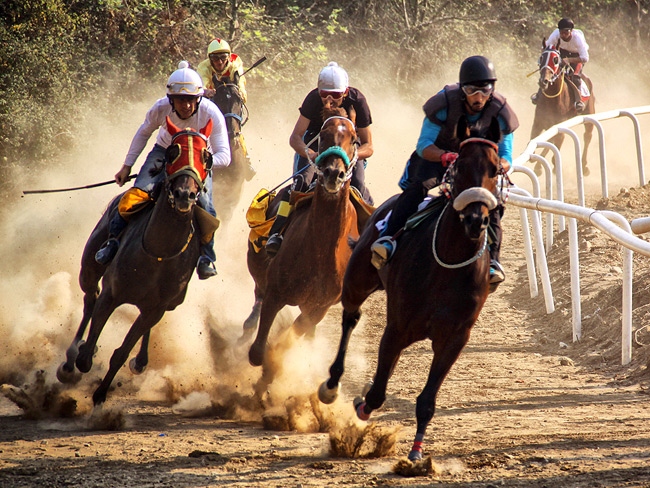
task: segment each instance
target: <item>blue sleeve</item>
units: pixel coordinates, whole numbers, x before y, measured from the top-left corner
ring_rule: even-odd
[[[512,165],[512,157],[513,137],[513,133],[509,133],[511,134],[504,135],[501,141],[498,145],[499,150],[498,153],[500,157],[507,160]]]
[[[422,126],[419,138],[416,147],[417,154],[422,157],[422,151],[427,147],[434,144],[441,130],[441,126],[434,123],[425,116]],[[435,115],[441,120],[446,120],[446,108]],[[442,114],[443,118],[439,118]]]

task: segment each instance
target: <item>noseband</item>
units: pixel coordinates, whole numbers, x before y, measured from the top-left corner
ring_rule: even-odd
[[[351,160],[346,152],[341,146],[331,146],[317,156],[315,162],[310,159],[307,154],[308,163],[315,168],[318,175],[322,175],[322,171],[319,165],[322,160],[332,155],[339,157],[343,160],[346,169],[345,182],[351,178],[354,167],[356,165],[358,158],[358,147],[355,143],[353,156]],[[333,119],[342,119],[349,122],[354,128],[354,125],[350,119],[342,116],[333,116],[326,119],[321,127],[321,132],[328,122]],[[320,131],[319,134],[307,144],[308,148],[317,138],[320,145]]]

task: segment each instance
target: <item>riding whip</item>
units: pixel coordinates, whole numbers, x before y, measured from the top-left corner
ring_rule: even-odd
[[[35,190],[27,190],[23,191],[23,195],[32,194],[36,194],[53,193],[60,192],[73,191],[92,188],[109,185],[109,184],[116,183],[114,179],[111,180],[93,184],[82,186],[69,188],[59,189]],[[133,174],[128,177],[126,181],[128,181],[138,176],[138,174]]]
[[[301,169],[297,171],[292,175],[288,178],[283,181],[265,194],[257,198],[258,203],[259,202],[268,197],[276,190],[281,186],[302,172],[307,168],[310,166],[308,164]]]
[[[251,70],[256,67],[262,63],[267,59],[266,56],[264,56],[261,58],[248,68],[242,75],[242,76],[249,72]]]

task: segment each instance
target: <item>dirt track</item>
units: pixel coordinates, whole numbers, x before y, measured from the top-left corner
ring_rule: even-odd
[[[435,472],[424,477],[405,478],[390,472],[397,459],[406,455],[415,430],[414,411],[415,399],[425,381],[431,357],[429,345],[421,342],[405,352],[389,385],[387,402],[371,419],[383,427],[399,428],[395,454],[377,459],[343,459],[329,457],[329,434],[265,430],[260,422],[216,418],[214,407],[202,415],[196,409],[189,418],[169,403],[140,401],[126,388],[111,392],[108,404],[119,405],[127,423],[117,431],[90,429],[85,418],[26,421],[7,399],[0,400],[0,487],[73,486],[96,487],[295,486],[396,486],[400,485],[585,487],[650,486],[650,409],[648,379],[638,361],[630,368],[622,368],[614,361],[591,361],[569,342],[570,321],[565,308],[550,316],[539,315],[540,297],[530,301],[522,258],[519,254],[520,225],[513,208],[507,212],[503,263],[509,272],[507,282],[488,300],[469,343],[441,389],[435,417],[425,442],[425,453],[433,456]],[[344,383],[343,417],[351,418],[351,400],[371,374],[383,318],[384,295],[375,295],[365,308],[365,318],[350,347],[367,358],[367,367],[355,370],[355,362],[349,363]],[[325,356],[333,356],[338,334],[339,309],[334,309],[318,330],[331,350]],[[624,378],[632,373],[642,374],[633,381]],[[592,338],[591,348],[598,349],[599,341]]]

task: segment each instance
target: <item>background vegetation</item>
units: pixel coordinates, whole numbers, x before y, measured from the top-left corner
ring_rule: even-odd
[[[370,0],[355,2],[343,0],[146,0],[3,0],[0,11],[0,177],[5,183],[16,163],[38,166],[53,159],[74,144],[75,136],[67,127],[73,127],[87,105],[78,102],[92,95],[97,110],[140,98],[147,88],[167,77],[181,58],[196,66],[204,57],[207,44],[213,37],[225,37],[249,65],[264,54],[270,60],[249,75],[249,86],[272,86],[292,83],[316,72],[334,51],[345,65],[376,73],[386,73],[375,82],[407,87],[423,72],[431,73],[446,66],[456,66],[468,48],[481,52],[507,46],[509,53],[519,52],[521,62],[530,67],[543,37],[548,35],[562,16],[571,16],[586,33],[593,56],[610,55],[614,69],[616,59],[636,59],[650,77],[650,55],[646,48],[650,35],[649,0]]]

